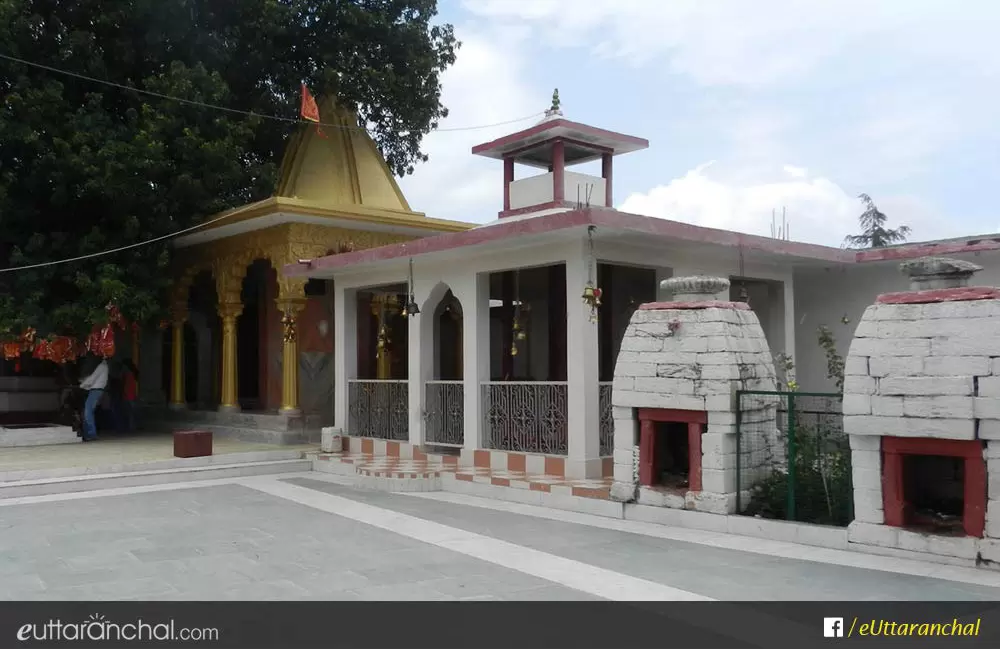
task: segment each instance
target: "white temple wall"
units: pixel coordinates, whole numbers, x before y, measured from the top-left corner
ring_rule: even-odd
[[[826,377],[826,358],[817,341],[817,328],[825,324],[835,336],[839,353],[846,358],[849,345],[864,310],[873,303],[879,294],[907,290],[907,279],[899,273],[899,261],[884,262],[871,262],[814,269],[796,269],[794,273],[794,308],[791,320],[798,331],[794,347],[796,378],[801,390],[819,392],[836,391],[835,383]],[[946,257],[969,260],[983,267],[983,271],[976,274],[973,284],[1000,287],[1000,251],[963,254],[950,254]],[[841,322],[846,317],[849,323]]]

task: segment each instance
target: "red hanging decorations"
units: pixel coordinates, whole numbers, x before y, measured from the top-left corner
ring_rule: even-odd
[[[2,344],[3,358],[9,361],[19,359],[22,352],[21,347],[21,343],[16,341],[14,342],[9,341]]]
[[[41,339],[35,344],[32,356],[34,359],[43,360],[51,360],[51,342],[46,339]]]
[[[115,352],[114,328],[109,324],[99,328],[95,328],[91,333],[87,340],[86,347],[87,351],[104,358],[110,358],[114,356]]]
[[[65,363],[79,356],[79,344],[77,340],[71,337],[65,336],[56,336],[49,343],[49,360],[59,364]]]

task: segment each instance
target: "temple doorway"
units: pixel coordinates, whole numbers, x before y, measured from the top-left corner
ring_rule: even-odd
[[[243,282],[241,296],[243,311],[237,319],[237,393],[240,406],[243,411],[265,411],[275,409],[280,398],[280,385],[271,380],[281,381],[271,367],[280,350],[272,339],[280,332],[280,319],[274,302],[277,292],[277,273],[268,260],[258,259],[248,266]]]

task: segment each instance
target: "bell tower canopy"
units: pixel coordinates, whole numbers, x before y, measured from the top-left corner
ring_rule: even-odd
[[[591,126],[566,119],[561,110],[558,89],[553,94],[552,104],[541,121],[533,126],[472,148],[472,154],[504,160],[504,208],[499,217],[538,215],[570,209],[581,202],[611,207],[613,199],[612,169],[614,156],[648,148],[649,142],[644,139]],[[565,167],[598,160],[602,162],[602,177],[567,171]],[[544,174],[514,180],[514,163],[545,170]]]

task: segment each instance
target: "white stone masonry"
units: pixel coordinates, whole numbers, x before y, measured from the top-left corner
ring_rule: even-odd
[[[688,492],[684,499],[665,500],[657,504],[724,513],[734,512],[736,491],[736,390],[775,390],[775,372],[770,351],[757,316],[748,309],[713,301],[714,295],[728,286],[728,280],[712,278],[672,278],[662,284],[675,295],[675,303],[662,303],[660,308],[640,309],[635,312],[625,333],[615,369],[612,396],[615,426],[615,462],[612,498],[624,501],[635,500],[637,492],[633,470],[639,442],[636,408],[656,408],[698,411],[707,413],[708,428],[702,439],[702,492]],[[764,414],[745,414],[747,419],[774,420],[774,403],[761,403]]]

